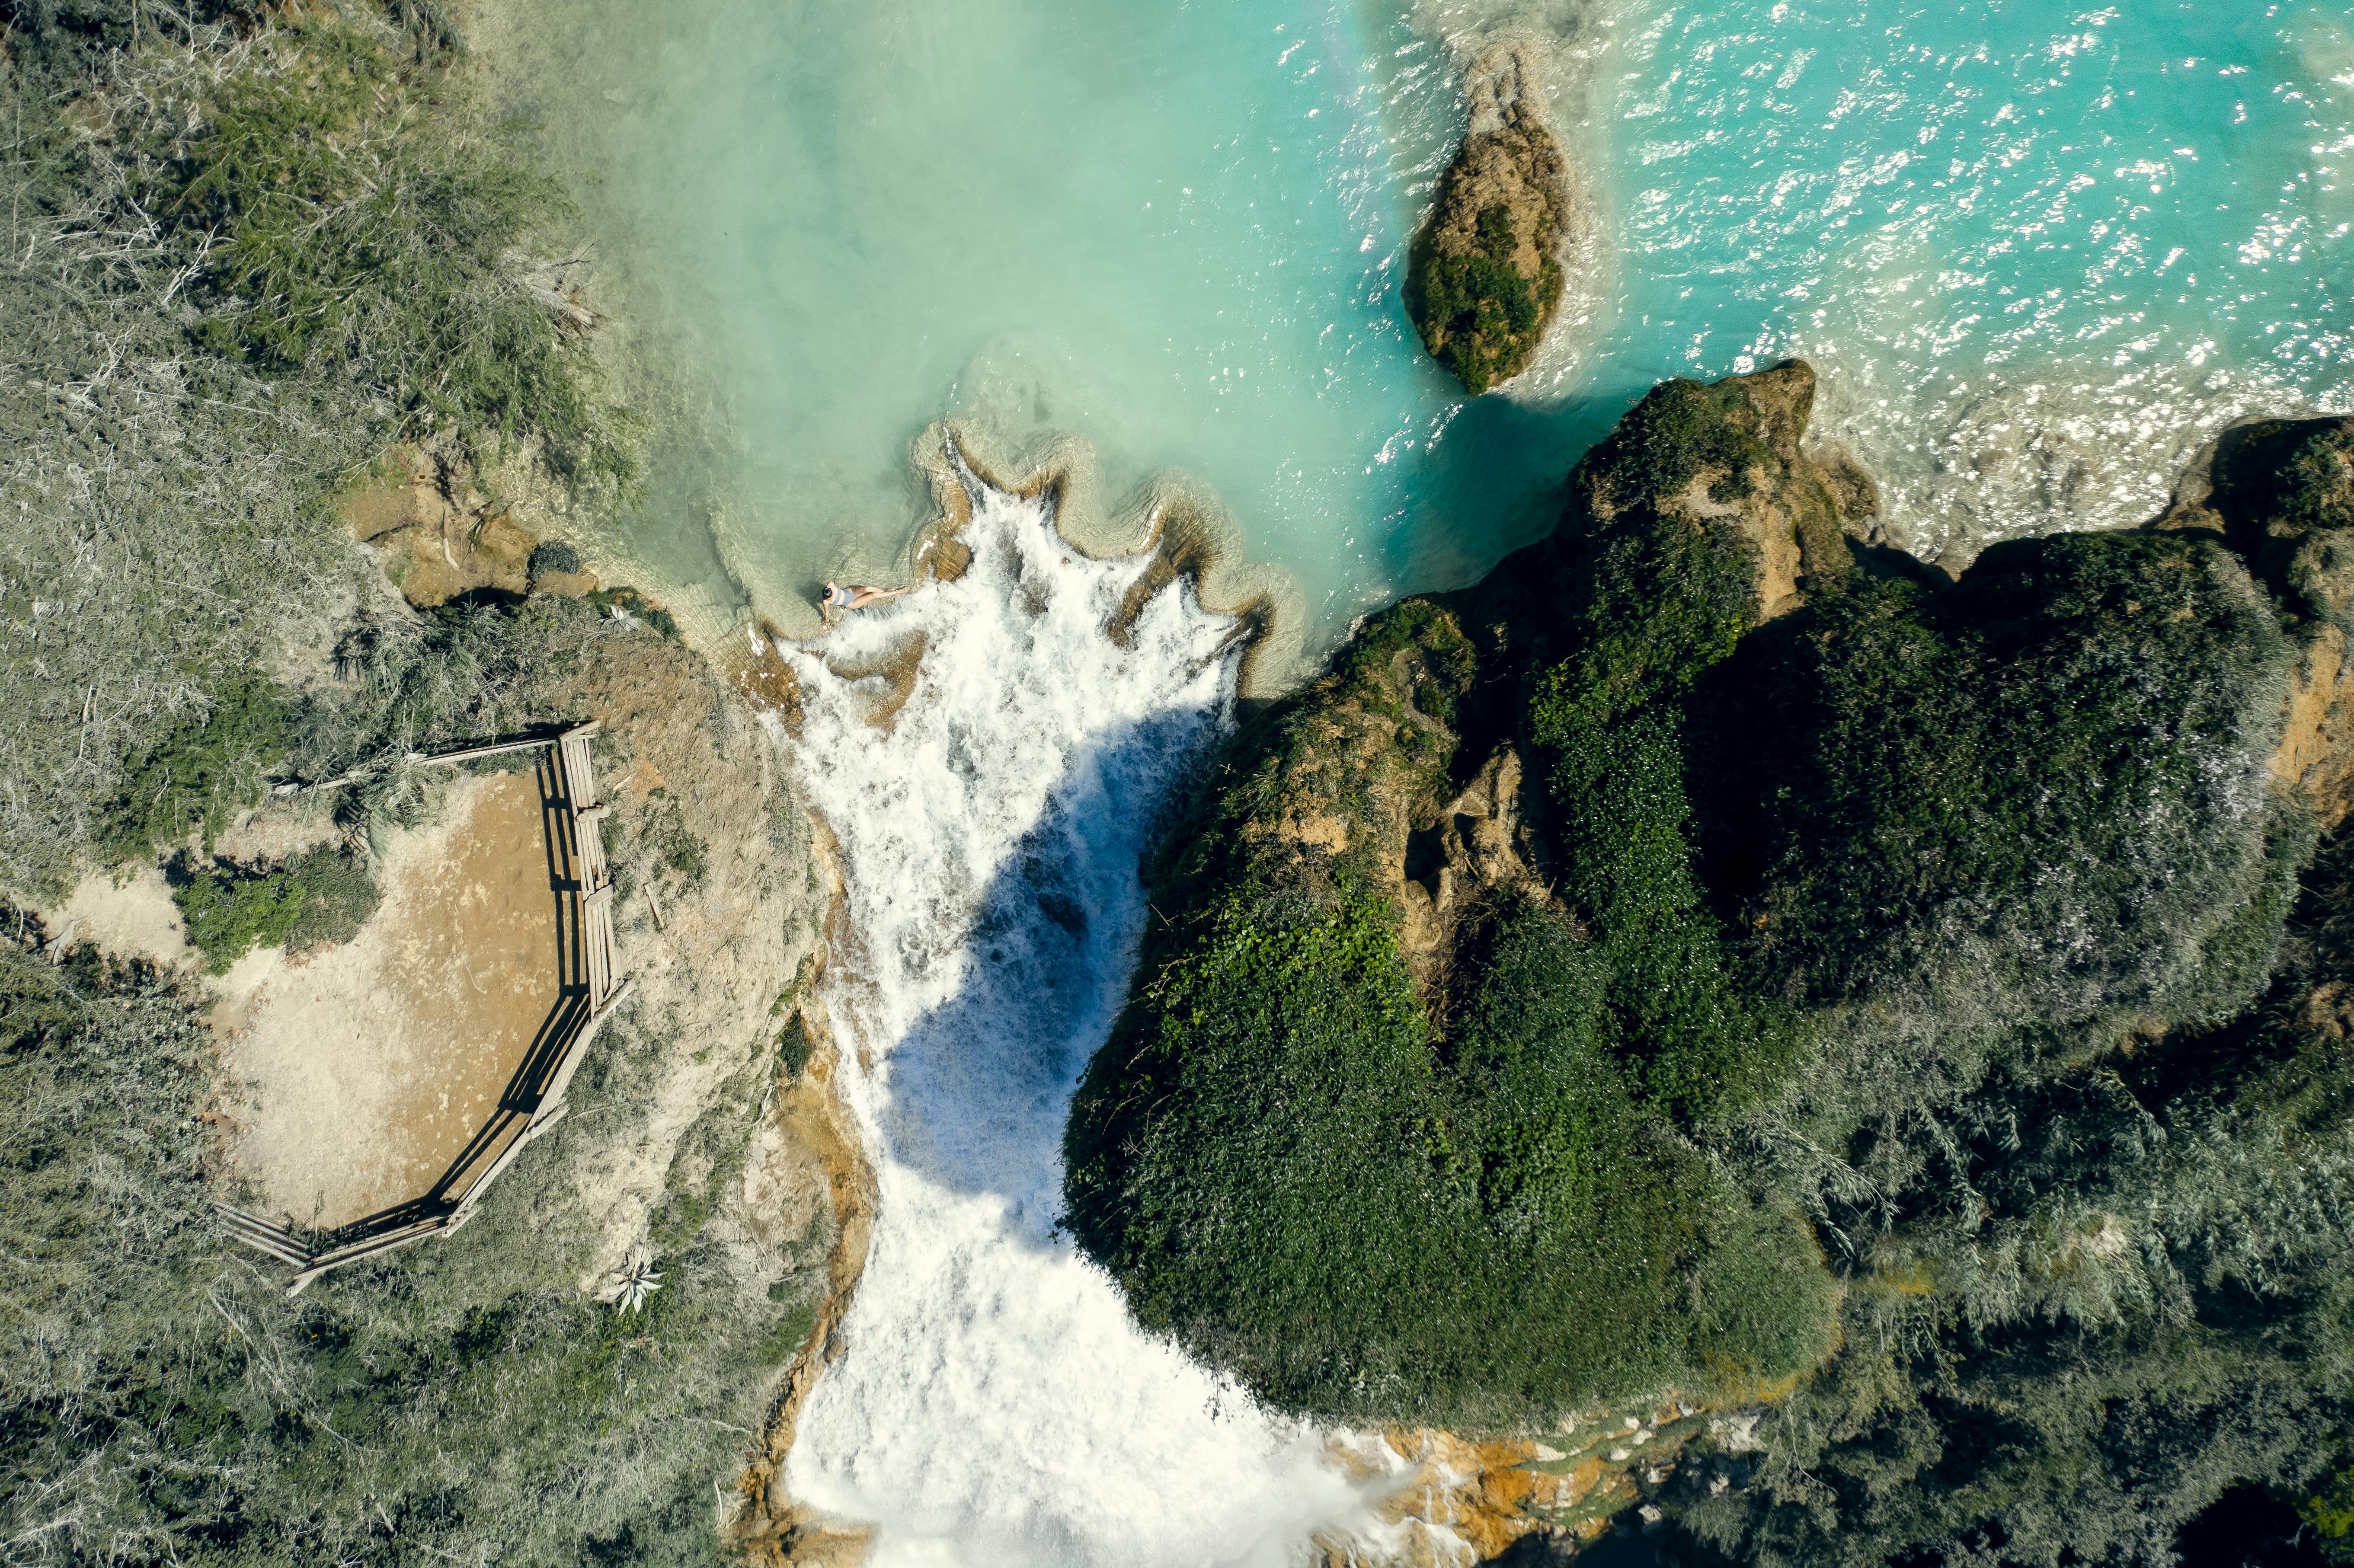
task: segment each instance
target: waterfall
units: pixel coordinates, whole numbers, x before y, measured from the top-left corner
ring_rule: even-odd
[[[1132,1325],[1115,1283],[1059,1235],[1061,1135],[1075,1082],[1117,1016],[1146,914],[1140,871],[1174,787],[1231,722],[1237,666],[1234,620],[1204,609],[1182,582],[1151,598],[1117,644],[1106,634],[1145,559],[1088,560],[1060,540],[1048,504],[975,485],[969,571],[849,620],[798,659],[804,721],[791,746],[798,772],[843,849],[848,893],[823,997],[844,1055],[841,1079],[877,1174],[878,1215],[864,1274],[843,1324],[847,1350],[823,1374],[802,1410],[786,1478],[795,1498],[835,1515],[876,1522],[875,1564],[1242,1564],[1295,1560],[1312,1527],[1370,1521],[1362,1493],[1327,1458],[1346,1438],[1268,1415],[1239,1389]]]

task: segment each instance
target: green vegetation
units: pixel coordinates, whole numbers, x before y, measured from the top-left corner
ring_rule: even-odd
[[[1547,254],[1536,279],[1522,274],[1515,261],[1519,243],[1508,207],[1496,204],[1479,212],[1475,222],[1476,247],[1458,255],[1418,250],[1407,286],[1408,311],[1427,350],[1475,395],[1524,369],[1542,337],[1543,326],[1563,286],[1558,264]]]
[[[535,1145],[463,1231],[289,1302],[275,1272],[211,1223],[215,1048],[199,1018],[206,999],[147,973],[103,967],[85,950],[58,969],[1,945],[0,1210],[9,1216],[13,1268],[0,1310],[0,1531],[59,1560],[146,1563],[405,1563],[439,1557],[529,1564],[720,1563],[714,1494],[739,1471],[745,1435],[764,1419],[769,1381],[809,1331],[818,1279],[743,1277],[732,1249],[726,1160],[754,1126],[767,1069],[740,1074],[681,1153],[662,1221],[663,1287],[636,1316],[581,1295],[575,1280],[598,1235],[566,1170],[567,1128]],[[659,1088],[661,1043],[628,1024],[574,1086],[575,1119],[649,1103]]]
[[[765,1062],[730,1078],[681,1150],[655,1224],[664,1287],[632,1316],[582,1293],[605,1240],[572,1175],[656,1101],[673,1051],[633,1005],[609,1024],[571,1085],[572,1116],[516,1161],[464,1230],[286,1300],[283,1273],[219,1231],[224,1130],[239,1116],[196,986],[74,951],[54,967],[31,949],[31,910],[93,868],[173,853],[185,927],[216,969],[260,942],[304,947],[349,938],[376,896],[363,865],[336,849],[252,866],[211,858],[243,810],[292,785],[355,837],[430,814],[440,778],[396,766],[403,753],[578,711],[572,683],[597,641],[635,635],[607,606],[656,615],[639,599],[386,611],[331,503],[398,440],[461,463],[522,446],[578,487],[625,477],[619,425],[572,334],[585,317],[531,262],[563,242],[564,203],[466,100],[438,0],[260,6],[240,0],[0,0],[0,1207],[10,1241],[0,1339],[0,1558],[129,1564],[717,1563],[716,1518],[781,1367],[808,1333],[823,1278],[748,1261],[735,1167],[771,1078]]]
[[[1773,425],[1791,409],[1760,382],[1658,389],[1573,473],[1564,526],[1479,591],[1479,631],[1423,601],[1371,619],[1319,682],[1243,730],[1150,871],[1154,910],[1137,992],[1080,1088],[1066,1145],[1071,1232],[1127,1286],[1133,1309],[1289,1410],[1506,1429],[1663,1389],[1765,1404],[1755,1446],[1700,1451],[1659,1497],[1691,1546],[1760,1563],[2154,1562],[2186,1520],[2231,1487],[2273,1486],[2325,1527],[2346,1517],[2336,1471],[2354,1433],[2354,1086],[2342,980],[2354,956],[2354,851],[2317,845],[2308,806],[2268,779],[2300,641],[2345,607],[2327,556],[2347,474],[2337,426],[2274,434],[2273,478],[2229,445],[2219,463],[2230,538],[2313,571],[2252,575],[2240,552],[2200,532],[2052,537],[1997,546],[1946,593],[1846,570],[1834,506]],[[1546,797],[1532,875],[1460,891],[1441,933],[1413,845],[1498,744],[1511,744]],[[1752,505],[1791,519],[1808,560],[1805,607],[1760,626]],[[1696,482],[1728,518],[1682,503]]]
[[[277,867],[250,871],[232,865],[179,866],[174,892],[188,942],[205,955],[209,971],[222,973],[252,948],[282,946],[295,952],[352,940],[375,908],[379,895],[366,869],[342,851],[330,848],[296,857]]]
[[[200,833],[207,848],[233,811],[262,798],[265,778],[283,761],[289,715],[274,688],[248,679],[216,690],[209,708],[188,718],[128,763],[120,793],[94,823],[100,856],[110,863],[144,856]]]
[[[2269,969],[2294,877],[2313,840],[2302,812],[2267,796],[2264,770],[2290,676],[2291,651],[2273,611],[2229,551],[2192,535],[2106,535],[2020,540],[1989,549],[1957,588],[1932,599],[1908,584],[1867,583],[1821,604],[1761,680],[1753,669],[1740,701],[1754,720],[1740,749],[1762,764],[1750,787],[1763,817],[1727,831],[1752,835],[1765,866],[1749,906],[1761,947],[1796,991],[1815,1001],[1925,1009],[1950,1021],[2071,1023],[2126,1012],[2173,1021],[2229,1016],[2256,992]]]
[[[535,546],[528,558],[527,568],[530,577],[536,578],[546,573],[577,573],[581,569],[582,561],[577,547],[562,540],[547,540]]]
[[[1998,1542],[2006,1561],[2038,1563],[2154,1560],[2179,1525],[2230,1486],[2254,1482],[2303,1498],[2325,1530],[2341,1496],[2324,1462],[2347,1441],[2354,1350],[2353,1245],[2354,1065],[2332,997],[2349,955],[2345,912],[2354,905],[2354,856],[2339,842],[2315,863],[2289,956],[2261,1003],[2225,1029],[2188,1028],[2092,1063],[2014,1056],[1944,1106],[1878,1124],[1843,1191],[1823,1195],[1820,1230],[1851,1248],[1841,1355],[1765,1420],[1766,1456],[1753,1488],[1690,1502],[1683,1518],[1699,1534],[1749,1563],[1865,1564]]]
[[[1443,983],[1419,985],[1399,950],[1399,908],[1385,888],[1382,800],[1443,789],[1473,686],[1492,678],[1449,615],[1416,600],[1372,620],[1337,660],[1333,674],[1243,736],[1204,814],[1175,838],[1158,883],[1143,987],[1079,1088],[1066,1144],[1071,1233],[1122,1280],[1140,1322],[1172,1331],[1284,1408],[1357,1420],[1418,1418],[1488,1429],[1667,1381],[1730,1391],[1788,1376],[1819,1355],[1829,1332],[1831,1288],[1796,1213],[1750,1201],[1677,1128],[1755,1093],[1798,1044],[1787,1011],[1745,1001],[1691,871],[1672,698],[1734,644],[1746,620],[1749,565],[1737,540],[1632,513],[1595,547],[1574,618],[1585,652],[1534,675],[1530,735],[1573,825],[1558,846],[1579,919],[1530,890],[1502,890],[1468,918]],[[1313,809],[1352,825],[1348,847],[1327,855],[1292,850],[1268,824]],[[1367,741],[1386,747],[1397,768],[1322,766]],[[1403,691],[1390,673],[1410,664],[1426,673]]]
[[[110,860],[211,830],[279,764],[280,722],[300,703],[270,687],[314,683],[321,606],[353,600],[361,572],[329,503],[336,486],[397,440],[434,440],[462,459],[525,441],[557,473],[585,486],[627,474],[615,414],[599,403],[589,358],[557,324],[568,318],[527,260],[560,243],[560,195],[509,152],[447,70],[451,37],[436,5],[408,0],[389,18],[357,4],[299,8],[289,20],[232,0],[183,8],[111,0],[5,6],[11,33],[1,68],[0,364],[0,886],[54,895],[88,858]]]

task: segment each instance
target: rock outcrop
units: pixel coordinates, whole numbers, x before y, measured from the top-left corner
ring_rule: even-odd
[[[2281,785],[2299,790],[2325,830],[2337,828],[2354,806],[2354,663],[2349,662],[2349,634],[2354,628],[2354,418],[2335,418],[2306,420],[2264,420],[2234,428],[2220,437],[2207,461],[2186,477],[2169,511],[2151,526],[2162,530],[2196,529],[2221,535],[2277,599],[2301,645],[2301,661],[2289,700],[2285,733],[2273,760],[2273,776]]]
[[[1531,361],[1558,310],[1564,286],[1559,256],[1571,213],[1565,164],[1559,146],[1523,89],[1522,61],[1509,51],[1472,73],[1473,112],[1468,132],[1440,182],[1434,207],[1412,249],[1405,294],[1409,313],[1427,351],[1476,394],[1519,374]]]

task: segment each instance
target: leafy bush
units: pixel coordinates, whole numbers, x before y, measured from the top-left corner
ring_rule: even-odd
[[[1475,988],[1458,1036],[1438,1050],[1384,910],[1360,896],[1323,909],[1277,898],[1221,910],[1133,1007],[1082,1085],[1069,1129],[1068,1228],[1124,1284],[1136,1318],[1235,1372],[1277,1406],[1342,1419],[1415,1418],[1491,1429],[1616,1389],[1651,1383],[1687,1363],[1701,1310],[1731,1307],[1705,1284],[1721,1277],[1692,1190],[1707,1186],[1692,1158],[1650,1131],[1595,1037],[1592,960],[1553,915],[1525,913],[1499,934],[1493,994]],[[1726,1340],[1727,1369],[1783,1374],[1791,1334],[1779,1322]]]
[[[379,895],[365,868],[341,851],[327,849],[295,858],[276,868],[249,871],[232,865],[181,866],[175,880],[174,897],[182,913],[186,938],[206,958],[209,971],[221,974],[253,948],[282,946],[293,952],[351,940],[375,909]]]
[[[1773,650],[1782,660],[1765,679],[1753,668],[1743,701],[1759,719],[1742,749],[1763,763],[1754,780],[1764,870],[1753,905],[1759,947],[1798,994],[1819,1001],[1895,1001],[1982,1023],[2070,1022],[2124,1009],[2172,1020],[2225,1017],[2253,995],[2270,967],[2292,877],[2313,841],[2296,809],[2268,795],[2266,764],[2279,733],[2291,652],[2268,607],[2228,551],[2190,535],[2092,535],[2019,541],[1989,549],[1957,589],[1933,599],[1903,583],[1871,582],[1820,605],[1806,626]]]
[[[160,847],[179,843],[200,829],[207,848],[231,810],[260,800],[266,776],[284,758],[290,714],[274,689],[267,683],[248,679],[217,692],[210,708],[172,731],[126,767],[122,790],[101,820],[101,853],[110,863],[148,855]]]
[[[1659,511],[1653,498],[1677,493],[1706,465],[1743,473],[1763,444],[1728,431],[1732,407],[1718,389],[1670,384],[1646,399],[1610,441],[1587,459],[1572,491],[1618,496],[1624,508],[1606,516],[1576,519],[1575,588],[1557,636],[1575,651],[1533,677],[1524,724],[1557,808],[1564,892],[1590,924],[1605,973],[1614,1048],[1638,1062],[1645,1092],[1688,1127],[1726,1116],[1770,1088],[1795,1058],[1801,1040],[1797,1020],[1746,982],[1697,874],[1694,810],[1688,788],[1687,696],[1703,674],[1732,653],[1755,618],[1755,551],[1732,528]]]
[[[567,541],[546,540],[536,545],[528,558],[527,570],[530,577],[535,578],[546,573],[577,573],[581,569],[582,562],[578,550]]]

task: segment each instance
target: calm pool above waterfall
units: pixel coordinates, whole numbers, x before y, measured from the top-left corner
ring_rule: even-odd
[[[1325,632],[1396,592],[1463,582],[1548,525],[1559,474],[1639,391],[1663,375],[1720,375],[1798,351],[1827,372],[1819,431],[1846,438],[1891,489],[1891,529],[1923,554],[2027,527],[2125,523],[2154,509],[2185,453],[2219,422],[2251,409],[2345,406],[2353,346],[2341,314],[2354,277],[2354,36],[2345,5],[1829,5],[1802,0],[1400,7],[1339,0],[1207,0],[1151,7],[1101,0],[817,0],[655,6],[571,0],[528,97],[580,165],[608,267],[633,304],[711,371],[729,437],[719,462],[674,463],[656,490],[716,498],[769,597],[808,592],[825,575],[884,573],[918,511],[906,447],[928,419],[954,411],[1090,439],[1114,493],[1167,467],[1196,476],[1233,510],[1250,552],[1296,573]],[[1522,383],[1473,401],[1419,354],[1396,298],[1407,236],[1460,127],[1459,54],[1513,27],[1553,40],[1553,112],[1591,190],[1602,256],[1592,310]],[[647,553],[699,570],[692,542],[652,537]],[[677,530],[674,507],[649,507],[648,535]]]

